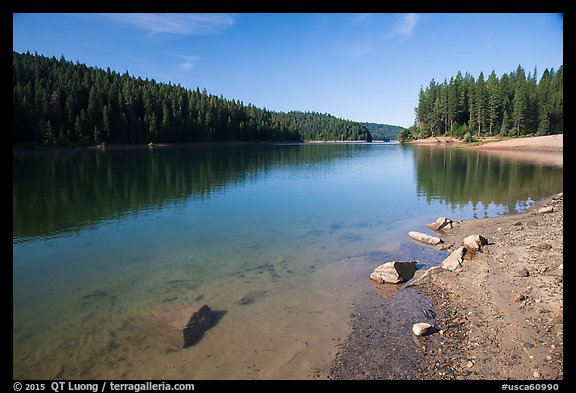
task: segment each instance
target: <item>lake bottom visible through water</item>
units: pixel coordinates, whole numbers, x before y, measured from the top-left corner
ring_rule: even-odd
[[[374,291],[368,276],[372,269],[394,253],[381,250],[371,254],[361,254],[330,263],[293,256],[282,256],[255,267],[228,274],[207,284],[202,284],[184,275],[178,280],[167,272],[158,273],[154,285],[150,282],[136,291],[137,286],[122,290],[114,279],[99,286],[81,286],[53,307],[63,316],[58,321],[37,331],[15,331],[14,340],[21,349],[16,355],[15,377],[42,379],[303,379],[327,377],[331,362],[350,331],[349,322],[356,306],[365,295]],[[207,304],[214,310],[216,321],[193,347],[183,349],[181,336],[151,322],[150,317],[195,304]],[[44,322],[31,319],[29,327],[38,326]],[[41,318],[43,311],[38,310],[37,318]]]

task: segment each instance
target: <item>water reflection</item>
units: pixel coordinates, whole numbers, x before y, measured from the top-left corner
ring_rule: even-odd
[[[268,174],[271,169],[282,166],[296,166],[311,165],[336,158],[343,150],[349,152],[362,147],[358,145],[339,146],[329,145],[319,149],[297,144],[277,146],[270,145],[204,146],[161,149],[131,149],[96,151],[18,152],[13,157],[13,231],[14,241],[20,241],[29,237],[55,235],[81,230],[105,219],[116,218],[147,209],[182,203],[189,198],[206,199],[215,191],[222,191],[232,184],[240,184]]]
[[[373,154],[375,145],[347,144],[297,145],[243,145],[205,146],[159,149],[135,149],[90,151],[16,152],[13,161],[13,237],[15,244],[33,237],[59,236],[80,231],[105,220],[116,219],[148,209],[156,209],[183,204],[190,198],[202,200],[233,185],[241,185],[268,176],[277,168],[292,167],[323,171],[322,165],[349,158],[370,149]],[[454,208],[468,205],[481,206],[486,213],[489,205],[505,205],[508,212],[514,212],[519,208],[518,201],[536,200],[552,193],[561,191],[563,187],[563,167],[527,163],[510,160],[506,157],[465,150],[422,146],[391,146],[387,148],[401,149],[413,156],[418,195],[429,202],[438,201]],[[384,165],[392,169],[396,164],[388,158],[399,160],[399,155],[391,155],[385,159],[367,165]],[[392,179],[374,179],[375,182],[397,181]]]
[[[504,205],[507,213],[513,213],[525,207],[527,203],[563,190],[563,168],[559,166],[548,166],[541,163],[532,163],[516,160],[504,155],[494,155],[479,151],[427,146],[413,146],[417,179],[417,193],[430,203],[435,200],[455,208],[461,208],[470,204],[475,208],[487,211],[490,205]]]

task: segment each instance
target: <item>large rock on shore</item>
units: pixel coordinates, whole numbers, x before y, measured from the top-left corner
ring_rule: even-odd
[[[417,241],[427,244],[433,245],[437,245],[444,242],[440,239],[440,238],[422,233],[414,231],[410,231],[408,234],[411,238]]]
[[[391,261],[383,264],[377,267],[370,275],[370,279],[371,279],[380,283],[394,283],[394,284],[408,281],[413,277],[416,271],[416,261]]]
[[[464,246],[470,251],[474,252],[479,251],[481,252],[483,246],[487,245],[488,244],[488,240],[484,237],[479,235],[470,235],[466,237],[465,237],[463,241]]]
[[[442,230],[449,229],[453,228],[453,220],[452,220],[447,217],[440,217],[433,223],[427,224],[427,227],[434,230]]]
[[[452,271],[461,270],[464,257],[468,251],[466,247],[462,246],[452,252],[440,265],[443,269]]]

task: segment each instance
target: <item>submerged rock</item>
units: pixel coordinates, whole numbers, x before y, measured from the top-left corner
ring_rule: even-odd
[[[417,241],[428,244],[433,245],[437,245],[444,242],[439,238],[422,233],[414,231],[410,231],[408,234],[411,238]]]
[[[399,283],[407,281],[411,279],[416,271],[416,267],[417,261],[391,261],[383,264],[377,267],[370,275],[370,279],[371,279],[380,283]]]
[[[268,291],[266,290],[251,290],[247,292],[242,296],[243,297],[233,302],[236,304],[243,305],[247,305],[252,303],[265,295]]]
[[[183,337],[184,341],[183,348],[186,348],[195,344],[198,339],[211,324],[212,322],[213,314],[211,309],[208,305],[204,305],[193,313],[190,318],[183,330]]]
[[[139,319],[136,327],[138,336],[147,337],[160,342],[172,349],[182,348],[186,348],[195,344],[199,341],[205,331],[212,326],[215,321],[215,315],[208,305],[199,303],[201,304],[181,305],[173,305],[152,311]]]

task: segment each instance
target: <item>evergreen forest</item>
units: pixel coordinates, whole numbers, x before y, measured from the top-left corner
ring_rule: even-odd
[[[372,123],[366,122],[364,124],[370,133],[374,140],[381,140],[385,141],[398,139],[398,136],[401,131],[404,130],[404,127],[393,125],[376,123]]]
[[[158,82],[129,75],[128,70],[123,74],[67,61],[63,56],[59,59],[35,54],[13,52],[13,145],[54,146],[80,146],[106,144],[133,144],[156,143],[299,141],[333,140],[344,141],[372,141],[372,136],[363,123],[341,119],[331,115],[312,112],[276,112],[238,101],[210,94],[204,89],[187,89],[178,84]]]
[[[511,136],[545,135],[563,133],[563,65],[557,71],[545,69],[538,81],[537,68],[527,74],[520,64],[516,70],[498,77],[493,70],[486,79],[482,71],[476,79],[467,72],[463,76],[460,70],[456,76],[438,83],[433,79],[426,88],[421,87],[418,98],[418,104],[415,110],[415,125],[401,132],[400,139],[424,138],[430,136],[448,135],[471,139],[475,137],[496,135]]]

